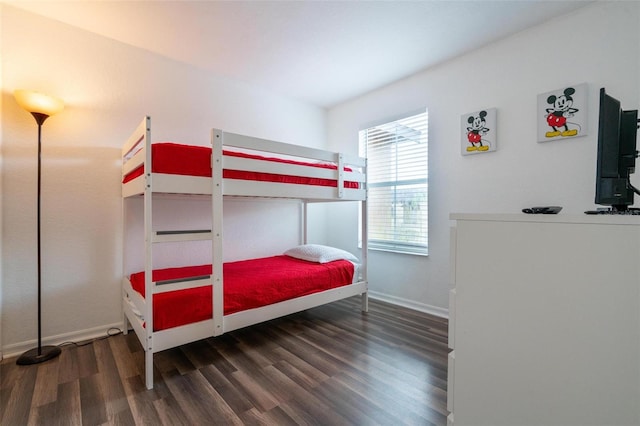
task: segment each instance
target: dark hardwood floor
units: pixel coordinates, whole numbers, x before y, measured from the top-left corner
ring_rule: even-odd
[[[360,312],[360,298],[356,297],[155,354],[155,388],[147,391],[144,385],[143,362],[144,353],[134,333],[114,336],[83,346],[65,346],[61,355],[55,359],[35,366],[17,366],[14,359],[4,359],[0,366],[0,422],[3,426],[22,425],[183,425],[246,424],[285,425],[296,424],[329,425],[446,425],[447,352],[447,320],[373,300],[368,313]]]

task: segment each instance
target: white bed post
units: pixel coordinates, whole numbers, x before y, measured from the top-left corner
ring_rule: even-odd
[[[218,129],[212,129],[212,198],[212,265],[213,269],[212,280],[212,300],[214,327],[213,335],[217,336],[224,333],[224,307],[223,246],[223,158],[222,154],[224,139],[224,135],[222,131]]]
[[[122,191],[121,207],[122,229],[122,235],[121,233],[122,241],[122,269],[125,276],[129,270],[127,262],[126,238],[127,234],[127,209],[128,199],[124,197],[124,191]],[[123,328],[122,333],[127,336],[130,324],[124,307],[122,309],[123,324]],[[121,283],[121,302],[122,304],[126,297],[126,293],[123,285]],[[123,178],[124,176],[124,155],[123,157]]]
[[[302,200],[301,213],[302,214],[301,221],[301,226],[302,244],[307,244],[308,242],[308,203],[306,200]]]
[[[345,172],[344,165],[344,156],[342,153],[338,153],[337,157],[337,167],[338,177],[337,188],[338,198],[341,199],[344,197],[344,170]]]
[[[361,241],[362,251],[361,255],[362,261],[361,271],[362,275],[362,279],[366,284],[367,291],[362,294],[362,306],[361,308],[363,312],[368,312],[368,186],[367,163],[367,159],[365,158],[365,163],[362,172],[367,176],[365,186],[365,197],[363,201],[361,201],[361,227],[362,243]]]
[[[151,153],[150,116],[144,117],[146,122],[144,139],[145,159],[144,174],[145,178],[144,199],[144,229],[145,251],[145,291],[146,299],[144,316],[145,322],[145,379],[147,389],[153,389],[153,332],[154,328],[153,319],[153,282],[152,278],[153,264],[152,248],[153,244],[152,209],[153,190],[152,186]]]

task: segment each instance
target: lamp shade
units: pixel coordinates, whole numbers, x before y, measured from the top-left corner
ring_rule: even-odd
[[[49,116],[53,115],[63,110],[64,104],[62,100],[38,92],[26,90],[16,90],[14,93],[15,99],[22,108],[31,113],[37,113]]]

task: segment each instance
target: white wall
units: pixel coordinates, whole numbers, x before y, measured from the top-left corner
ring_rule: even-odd
[[[332,149],[357,150],[357,133],[361,126],[425,106],[429,109],[430,253],[428,258],[375,252],[370,253],[370,288],[374,295],[421,309],[445,314],[448,305],[449,255],[449,213],[454,212],[519,212],[524,207],[536,205],[559,205],[564,207],[563,213],[579,214],[594,207],[595,165],[597,138],[598,89],[603,86],[629,110],[640,107],[639,2],[599,2],[493,44],[331,109],[328,118],[328,136]],[[589,84],[589,136],[566,141],[536,143],[536,98],[538,94],[584,82]],[[462,114],[492,107],[498,108],[498,151],[484,155],[464,156],[460,154],[460,118]],[[329,243],[346,247],[355,247],[357,227],[353,216],[342,210],[331,223],[337,224]],[[478,253],[487,258],[487,265],[491,264],[490,253]],[[635,176],[636,186],[640,185],[640,178]]]
[[[208,145],[211,127],[221,127],[225,130],[322,148],[326,141],[326,114],[324,110],[234,81],[5,5],[0,16],[0,35],[2,39],[2,181],[2,346],[6,355],[28,349],[36,337],[36,125],[32,117],[17,106],[12,94],[18,88],[39,90],[65,99],[66,107],[62,113],[47,120],[43,128],[42,242],[43,246],[43,337],[59,341],[104,332],[107,326],[121,321],[120,284],[122,273],[122,235],[119,150],[122,144],[145,114],[152,116],[152,138]],[[266,251],[265,246],[272,246],[272,235],[254,226],[256,237],[252,251]],[[267,230],[273,232],[291,224],[281,220]],[[245,211],[249,222],[253,207],[247,204],[237,208]],[[232,240],[231,253],[238,253],[238,246],[245,242]]]

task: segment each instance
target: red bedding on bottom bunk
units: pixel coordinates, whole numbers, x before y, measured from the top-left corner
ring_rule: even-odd
[[[225,263],[223,271],[224,275],[224,315],[259,307],[353,283],[354,266],[350,261],[339,260],[323,264],[301,260],[283,255],[271,257]],[[154,331],[166,329],[212,318],[212,296],[211,285],[191,289],[154,294]],[[211,264],[179,268],[170,268],[153,271],[152,277],[155,282],[212,274]],[[143,296],[145,295],[145,272],[131,274],[130,280],[133,288]]]

